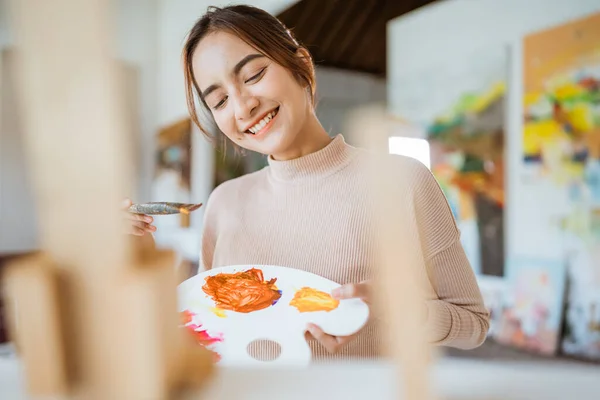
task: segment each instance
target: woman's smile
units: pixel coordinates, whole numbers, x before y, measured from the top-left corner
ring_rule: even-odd
[[[247,129],[243,132],[251,135],[254,137],[260,137],[264,135],[271,129],[274,124],[279,111],[279,106],[273,110],[270,111],[263,116],[262,116]]]

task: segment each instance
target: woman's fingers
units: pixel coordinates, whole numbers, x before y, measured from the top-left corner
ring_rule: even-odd
[[[129,225],[125,227],[125,233],[128,234],[138,236],[143,236],[146,232],[145,230],[141,228],[134,225]]]
[[[133,221],[137,221],[147,223],[149,224],[153,222],[153,218],[150,216],[142,214],[126,213],[126,214],[125,218],[130,220]]]
[[[307,328],[309,333],[319,342],[326,348],[329,353],[334,353],[339,349],[339,344],[335,337],[327,334],[319,327],[313,324],[308,324]]]
[[[146,233],[147,232],[154,232],[156,231],[156,227],[152,225],[143,222],[137,221],[131,221],[131,223],[127,224],[126,228],[125,229],[128,233],[138,235],[142,235]]]
[[[138,214],[132,213],[125,211],[124,215],[125,225],[125,233],[137,236],[142,236],[148,232],[155,232],[157,227],[151,225],[154,219],[150,216],[142,214]],[[127,198],[123,200],[121,206],[123,210],[125,210],[132,205],[132,201]]]
[[[332,292],[332,296],[337,299],[344,299],[359,298],[368,303],[370,303],[370,286],[368,282],[363,282],[356,284],[347,284],[333,290]]]
[[[309,335],[311,336],[324,346],[328,352],[333,354],[337,352],[353,339],[353,336],[340,337],[334,336],[327,334],[318,326],[314,324],[310,323],[307,326],[307,332],[305,333],[305,337]]]
[[[145,222],[139,221],[131,221],[131,225],[146,231],[152,232],[156,230],[156,227]]]

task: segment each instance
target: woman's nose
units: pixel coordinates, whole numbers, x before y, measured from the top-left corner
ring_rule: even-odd
[[[235,111],[236,119],[241,120],[245,120],[252,117],[258,108],[259,103],[258,99],[254,96],[246,95],[239,95],[235,102]]]

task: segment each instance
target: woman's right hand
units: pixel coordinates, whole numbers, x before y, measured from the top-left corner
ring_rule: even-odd
[[[152,225],[153,219],[152,217],[144,214],[136,214],[125,211],[134,203],[129,199],[125,199],[123,202],[122,208],[125,213],[124,219],[125,217],[125,233],[128,234],[138,236],[143,236],[147,233],[151,233],[156,231],[156,227]]]

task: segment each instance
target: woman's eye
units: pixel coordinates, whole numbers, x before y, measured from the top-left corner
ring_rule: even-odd
[[[251,77],[247,80],[246,79],[245,83],[251,83],[256,81],[261,78],[266,69],[266,67],[262,69],[257,73],[257,74]]]
[[[214,106],[213,109],[217,109],[222,107],[224,105],[227,98],[225,97]]]

